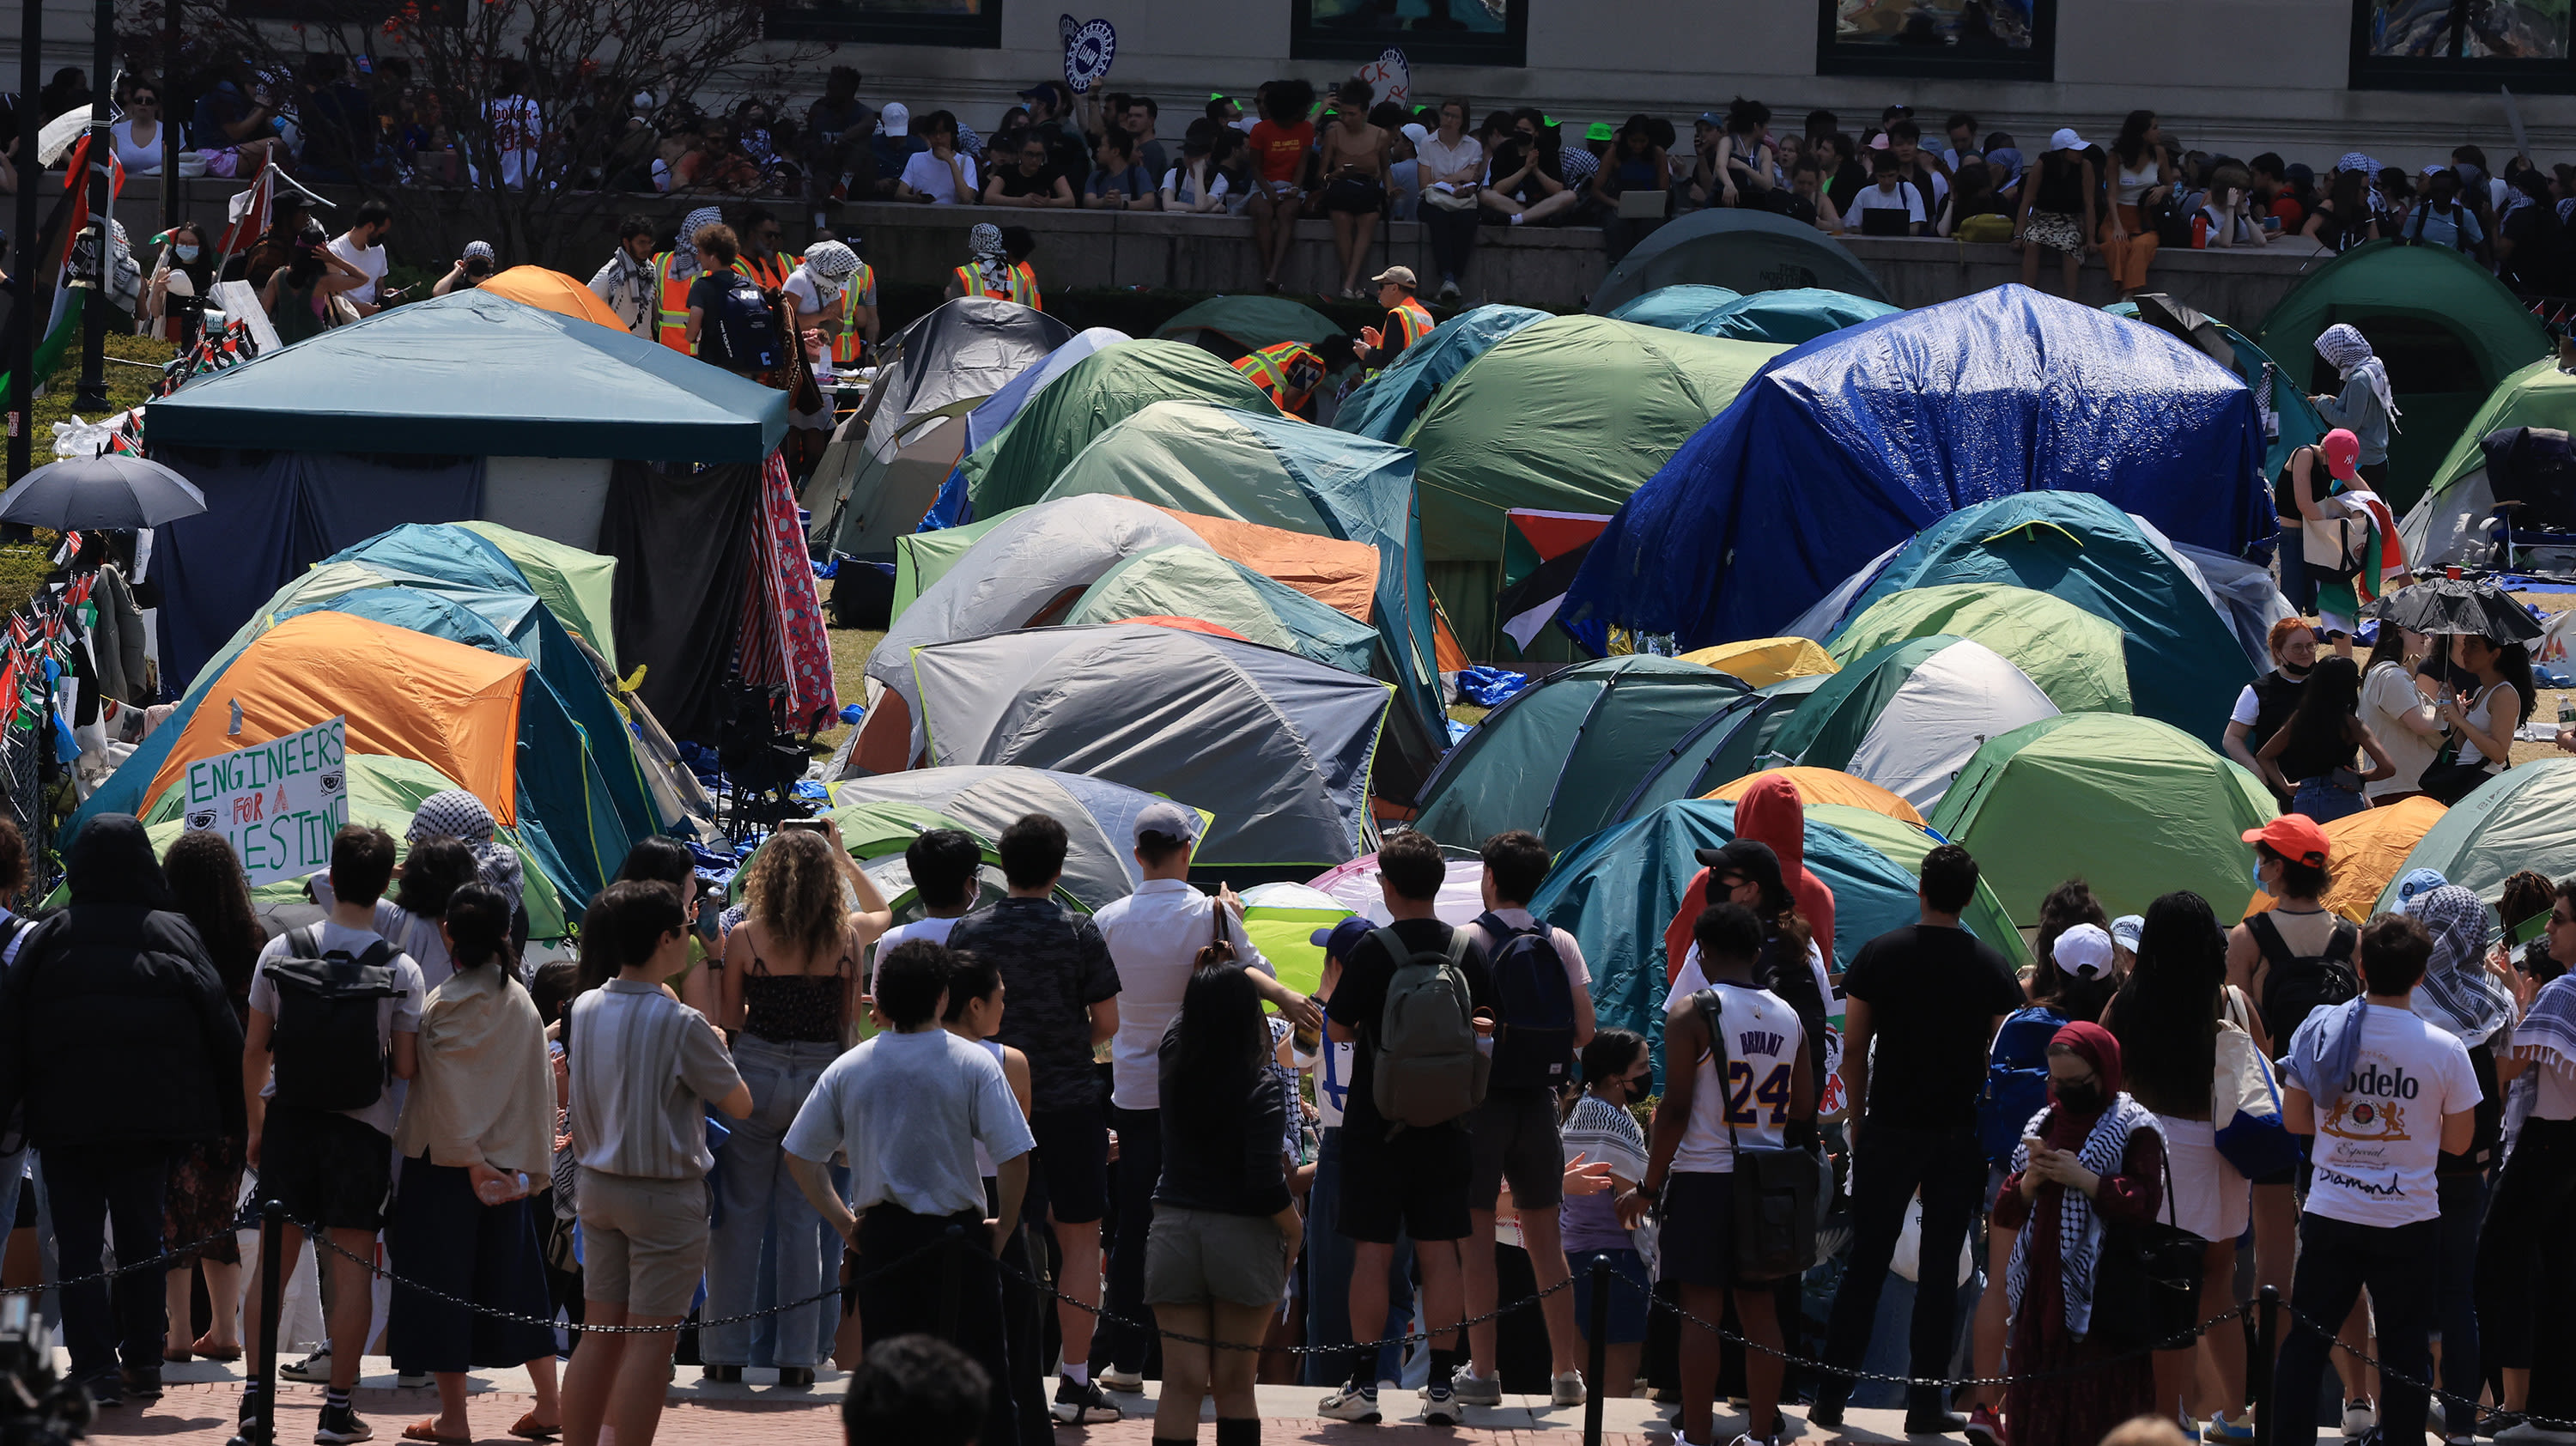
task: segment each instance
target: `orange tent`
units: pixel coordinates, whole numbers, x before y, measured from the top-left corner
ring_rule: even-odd
[[[1707,794],[1705,798],[1729,801],[1740,799],[1756,779],[1775,774],[1789,781],[1797,790],[1802,805],[1839,804],[1877,812],[1916,826],[1923,826],[1925,821],[1911,804],[1889,790],[1845,772],[1820,768],[1792,766],[1745,775]]]
[[[1199,535],[1213,551],[1360,621],[1372,622],[1381,555],[1373,545],[1158,507]]]
[[[2330,909],[2357,922],[2366,922],[2375,904],[2421,839],[2448,810],[2433,798],[2417,797],[2386,806],[2369,808],[2322,826],[2329,841],[2329,885],[2321,901]],[[2245,910],[2246,917],[2270,909],[2276,901],[2258,890]]]
[[[618,331],[628,331],[628,326],[588,286],[566,274],[533,265],[521,265],[501,272],[484,281],[479,290],[568,317],[591,321]]]
[[[144,795],[149,798],[184,780],[190,763],[273,740],[345,714],[348,752],[406,757],[430,765],[478,797],[502,825],[515,825],[516,759],[521,691],[528,662],[352,615],[319,610],[283,621],[247,646],[188,722]],[[240,732],[227,732],[234,704],[242,711]]]

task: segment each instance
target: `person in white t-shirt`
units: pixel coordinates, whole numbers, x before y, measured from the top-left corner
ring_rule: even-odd
[[[2303,1216],[2291,1301],[2296,1318],[2333,1325],[2346,1320],[2365,1286],[2370,1292],[2383,1377],[2377,1434],[2388,1442],[2421,1440],[2427,1412],[2429,1379],[2439,1210],[2436,1171],[2439,1155],[2468,1150],[2482,1092],[2462,1043],[2413,1013],[2409,997],[2424,975],[2434,945],[2422,925],[2403,915],[2381,915],[2364,928],[2359,954],[2365,997],[2312,1013],[2289,1041],[2282,1114],[2291,1131],[2314,1136],[2312,1185]],[[2291,1446],[2313,1442],[2318,1390],[2333,1338],[2294,1322],[2279,1355],[2274,1399],[2283,1415],[2273,1439]]]
[[[1321,1029],[1321,1008],[1279,979],[1242,926],[1240,900],[1228,889],[1211,898],[1188,882],[1191,856],[1205,823],[1195,810],[1166,801],[1144,807],[1133,824],[1133,846],[1143,878],[1133,893],[1104,907],[1095,917],[1121,983],[1117,1029],[1110,1041],[1112,1084],[1110,1117],[1119,1152],[1117,1232],[1109,1244],[1104,1305],[1112,1317],[1145,1320],[1145,1263],[1156,1183],[1163,1170],[1159,1046],[1177,1016],[1199,952],[1213,941],[1227,945],[1237,963],[1254,973],[1255,990],[1284,1016],[1308,1032]],[[1095,1353],[1109,1363],[1100,1383],[1109,1390],[1140,1391],[1151,1338],[1112,1319],[1103,1323]],[[1068,1376],[1087,1363],[1066,1362]]]
[[[973,837],[960,830],[943,828],[923,831],[905,849],[906,868],[926,917],[895,925],[876,939],[869,972],[872,1018],[877,1029],[889,1027],[881,1013],[873,1008],[875,968],[901,943],[917,940],[944,945],[957,920],[965,915],[977,899],[983,852]]]
[[[368,276],[366,282],[343,293],[362,317],[380,310],[386,299],[379,291],[389,263],[384,243],[394,226],[388,204],[378,198],[363,201],[350,228],[328,243],[332,254]]]
[[[1490,837],[1482,846],[1484,916],[1464,926],[1502,980],[1506,943],[1521,933],[1539,934],[1563,970],[1571,1026],[1562,1060],[1545,1086],[1527,1083],[1528,1061],[1515,1057],[1508,1042],[1496,1045],[1494,1079],[1483,1102],[1467,1116],[1474,1166],[1469,1195],[1471,1237],[1461,1256],[1469,1318],[1492,1313],[1499,1303],[1493,1248],[1502,1187],[1507,1181],[1538,1287],[1543,1292],[1567,1278],[1560,1223],[1563,1162],[1556,1093],[1570,1080],[1573,1053],[1588,1043],[1598,1028],[1587,966],[1574,936],[1534,918],[1526,904],[1546,878],[1551,859],[1544,841],[1528,831],[1514,830]],[[1552,1404],[1563,1408],[1584,1403],[1586,1386],[1577,1366],[1583,1347],[1570,1290],[1546,1294],[1541,1310],[1551,1352]],[[1468,1327],[1471,1362],[1452,1382],[1462,1404],[1494,1406],[1502,1401],[1495,1326],[1488,1322]],[[1525,954],[1542,971],[1545,961]]]
[[[1874,184],[1860,189],[1843,209],[1847,224],[1852,230],[1865,234],[1874,234],[1862,219],[1868,212],[1881,211],[1904,214],[1907,223],[1901,235],[1918,236],[1923,235],[1926,218],[1920,189],[1903,181],[1899,164],[1892,152],[1881,150],[1873,154]]]
[[[1730,1292],[1745,1338],[1774,1352],[1785,1349],[1771,1282],[1736,1278],[1731,1175],[1738,1151],[1781,1151],[1791,1122],[1813,1125],[1817,1094],[1800,1016],[1784,999],[1754,985],[1754,966],[1767,941],[1760,920],[1741,904],[1719,903],[1702,912],[1693,935],[1717,1002],[1720,1036],[1715,1036],[1695,998],[1686,997],[1666,1014],[1666,1090],[1655,1109],[1646,1177],[1617,1200],[1622,1221],[1633,1228],[1660,1198],[1662,1277],[1678,1284],[1683,1309],[1702,1320],[1717,1321]],[[1680,1336],[1683,1413],[1675,1439],[1680,1446],[1714,1446],[1713,1401],[1721,1344],[1711,1332],[1686,1328]],[[1746,1440],[1767,1443],[1779,1434],[1780,1357],[1756,1349],[1745,1356],[1750,1410]],[[1722,1078],[1716,1057],[1721,1049],[1728,1059]]]
[[[913,153],[906,161],[897,186],[897,199],[943,205],[972,204],[979,193],[979,180],[974,160],[959,148],[957,121],[948,111],[940,110],[921,118],[916,124],[926,142],[926,149]]]

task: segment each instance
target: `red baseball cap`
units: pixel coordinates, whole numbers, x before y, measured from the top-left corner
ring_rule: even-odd
[[[2320,448],[2331,476],[2345,484],[2359,481],[2358,463],[2359,447],[2357,436],[2348,429],[2337,428],[2328,432],[2321,441]]]
[[[2276,817],[2260,828],[2243,832],[2242,841],[2248,844],[2263,843],[2285,858],[2312,867],[2324,867],[2331,851],[2330,840],[2321,827],[2306,815],[2293,813]]]

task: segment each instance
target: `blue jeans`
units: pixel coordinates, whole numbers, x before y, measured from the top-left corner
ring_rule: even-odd
[[[774,1288],[778,1302],[807,1301],[777,1315],[775,1365],[811,1367],[821,1359],[817,1346],[824,1303],[806,1300],[824,1290],[826,1275],[816,1213],[786,1169],[782,1139],[826,1066],[841,1052],[835,1043],[772,1041],[747,1033],[736,1036],[733,1058],[753,1097],[753,1114],[735,1123],[717,1155],[716,1185],[722,1213],[708,1241],[706,1318],[743,1314],[754,1308],[765,1239],[775,1238]],[[749,1365],[753,1328],[745,1322],[701,1328],[700,1351],[707,1365]]]
[[[2476,1305],[2476,1271],[2480,1230],[2489,1194],[2484,1174],[2474,1172],[2440,1176],[2438,1184],[2439,1215],[2433,1324],[2442,1343],[2439,1384],[2443,1390],[2473,1403],[2480,1397],[2482,1366],[2480,1328]]]
[[[1588,1343],[1592,1317],[1592,1268],[1595,1261],[1605,1262],[1609,1269],[1605,1343],[1621,1344],[1645,1341],[1652,1287],[1641,1255],[1633,1248],[1573,1250],[1566,1252],[1575,1298],[1576,1326]]]
[[[2341,786],[2328,776],[2298,781],[2294,794],[2291,811],[2303,814],[2320,825],[2361,812],[2365,805],[2361,793],[2356,789]]]
[[[2279,1354],[2273,1398],[2279,1419],[2272,1446],[2314,1446],[2320,1393],[2334,1332],[2348,1317],[2365,1286],[2371,1295],[2380,1358],[2390,1370],[2383,1377],[2378,1440],[2411,1443],[2422,1440],[2429,1397],[2425,1390],[2399,1382],[2396,1375],[2423,1382],[2431,1375],[2430,1329],[2434,1313],[2441,1221],[2429,1220],[2396,1227],[2361,1226],[2311,1213],[2301,1218],[2299,1252],[2291,1295],[2293,1309],[2318,1329],[2291,1320]]]
[[[1333,1353],[1306,1355],[1302,1369],[1306,1385],[1334,1387],[1345,1381],[1351,1340],[1348,1291],[1357,1246],[1337,1231],[1342,1130],[1337,1127],[1320,1131],[1315,1170],[1308,1198],[1304,1252],[1306,1287],[1306,1344],[1311,1348],[1334,1347]],[[1399,1238],[1389,1273],[1388,1336],[1403,1335],[1411,1331],[1410,1243]],[[1376,1380],[1399,1379],[1404,1351],[1391,1343],[1381,1346]]]

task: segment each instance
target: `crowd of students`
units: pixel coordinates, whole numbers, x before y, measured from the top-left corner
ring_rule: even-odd
[[[1093,916],[1060,903],[1066,830],[1031,814],[996,841],[1006,897],[976,908],[983,849],[964,833],[930,830],[905,855],[923,915],[902,925],[827,824],[773,835],[729,910],[706,905],[685,848],[648,840],[585,912],[578,958],[522,975],[517,870],[469,795],[425,804],[403,860],[381,830],[342,829],[309,927],[264,931],[227,851],[185,836],[164,863],[131,817],[93,820],[71,848],[68,908],[1,923],[0,1186],[35,1180],[65,1279],[89,1276],[111,1235],[127,1273],[60,1289],[73,1373],[102,1405],[157,1396],[164,1359],[233,1358],[259,1327],[224,1232],[241,1197],[283,1203],[289,1253],[327,1241],[329,1347],[289,1375],[326,1386],[317,1442],[367,1440],[348,1395],[373,1335],[371,1269],[397,1276],[383,1333],[397,1370],[435,1382],[440,1404],[406,1438],[464,1440],[467,1371],[524,1364],[538,1396],[514,1435],[649,1443],[684,1324],[711,1380],[766,1363],[789,1388],[876,1345],[854,1412],[916,1410],[922,1332],[978,1363],[972,1438],[1010,1444],[1120,1417],[1160,1355],[1156,1442],[1190,1441],[1211,1398],[1221,1446],[1258,1441],[1255,1374],[1296,1301],[1322,1417],[1449,1424],[1500,1400],[1498,1238],[1529,1260],[1556,1407],[1635,1388],[1654,1311],[1678,1310],[1678,1440],[1714,1443],[1725,1329],[1742,1334],[1743,1443],[1778,1443],[1784,1402],[1840,1424],[1902,1235],[1926,1263],[1958,1259],[1982,1230],[1988,1286],[1964,1330],[1953,1271],[1917,1271],[1907,1374],[2019,1378],[2008,1389],[1907,1387],[1906,1428],[1997,1445],[2095,1441],[2132,1416],[2187,1422],[2203,1440],[2249,1441],[2246,1300],[2257,1282],[2287,1289],[2272,1439],[2309,1442],[2323,1371],[2342,1378],[2344,1434],[2414,1439],[2438,1368],[2445,1440],[2575,1441],[2574,1325],[2545,1303],[2576,1285],[2576,1251],[2555,1223],[2576,1198],[2576,982],[2576,886],[2518,875],[2496,907],[2421,870],[2402,881],[2400,910],[2357,925],[2319,902],[2340,860],[2313,820],[2289,813],[2246,836],[2260,911],[2233,926],[2191,892],[2114,921],[2075,880],[2045,899],[2026,977],[1960,924],[1980,876],[1964,849],[1939,843],[1920,862],[1920,920],[1849,949],[1838,978],[1831,892],[1803,863],[1797,801],[1772,779],[1740,803],[1736,840],[1706,851],[1667,942],[1660,1059],[1639,1032],[1600,1025],[1580,943],[1529,912],[1551,862],[1535,835],[1510,831],[1482,846],[1482,914],[1443,921],[1441,849],[1401,831],[1378,854],[1384,914],[1318,931],[1325,968],[1312,998],[1279,981],[1228,893],[1189,883],[1199,815],[1159,803],[1135,820],[1136,890]],[[1826,1214],[1847,1214],[1851,1241],[1820,1337],[1797,1298]],[[202,1337],[152,1261],[166,1247],[204,1269],[214,1321]],[[1608,1379],[1586,1380],[1595,1262],[1607,1269]],[[643,1333],[584,1333],[556,1385],[558,1318]],[[23,881],[23,847],[0,830],[0,886]],[[1418,1368],[1418,1408],[1387,1399]]]

